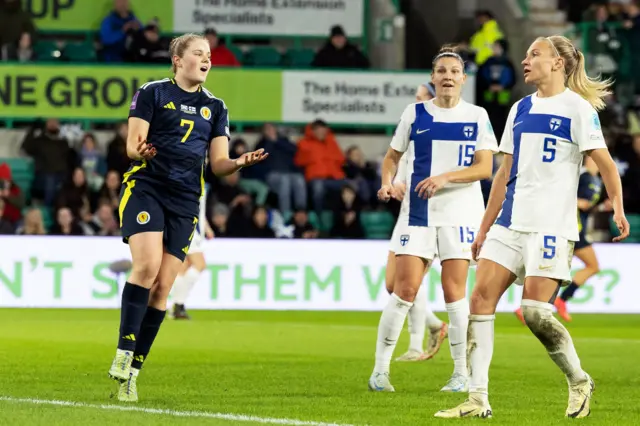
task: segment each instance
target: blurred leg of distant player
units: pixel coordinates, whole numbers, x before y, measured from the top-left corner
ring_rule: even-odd
[[[582,269],[576,272],[570,285],[566,287],[559,297],[555,300],[554,304],[560,317],[567,322],[571,322],[571,317],[567,310],[566,304],[573,296],[576,290],[586,282],[590,278],[599,272],[599,263],[592,245],[588,245],[588,246],[575,250],[573,254],[584,263],[585,267]]]

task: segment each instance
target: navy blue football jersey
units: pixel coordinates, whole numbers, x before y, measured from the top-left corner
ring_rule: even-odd
[[[598,176],[594,176],[583,169],[579,179],[577,198],[588,200],[592,206],[598,202],[601,194],[602,186],[601,180]],[[579,209],[578,213],[579,215],[579,227],[581,232],[587,220],[591,210],[584,211]]]
[[[137,179],[161,186],[170,195],[175,194],[190,201],[198,201],[204,191],[204,169],[210,143],[213,138],[221,136],[230,137],[229,128],[228,111],[223,101],[215,97],[207,90],[201,87],[195,92],[187,92],[180,88],[173,79],[166,79],[145,83],[134,95],[130,108],[129,117],[137,117],[150,123],[147,140],[157,151],[156,157],[148,161],[133,161],[123,180]]]

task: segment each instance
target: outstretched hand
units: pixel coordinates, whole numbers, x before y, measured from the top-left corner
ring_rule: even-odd
[[[262,148],[255,151],[245,153],[235,160],[238,167],[247,167],[258,163],[266,159],[270,155]]]
[[[155,157],[157,153],[156,148],[154,147],[140,136],[138,136],[138,144],[136,150],[141,159],[149,160]]]

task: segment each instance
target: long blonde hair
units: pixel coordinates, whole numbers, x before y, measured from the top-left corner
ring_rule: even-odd
[[[45,235],[46,233],[44,225],[43,220],[42,214],[40,210],[36,208],[29,209],[25,215],[23,223],[23,233],[26,235]]]
[[[587,75],[585,67],[585,58],[583,53],[575,47],[569,39],[563,36],[555,35],[547,38],[539,38],[539,40],[545,40],[550,43],[552,48],[557,56],[561,57],[564,61],[564,69],[567,87],[578,94],[586,100],[598,111],[603,110],[606,106],[604,98],[612,93],[610,87],[612,83],[612,79],[603,80],[600,78],[592,78]]]

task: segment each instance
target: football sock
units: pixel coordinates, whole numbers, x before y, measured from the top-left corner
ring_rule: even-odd
[[[146,312],[149,299],[149,292],[150,290],[141,286],[127,282],[124,287],[122,294],[121,311],[121,316],[119,334],[118,349],[129,351],[133,351],[136,347],[136,343],[142,322]]]
[[[467,366],[467,335],[470,311],[468,300],[464,298],[455,302],[447,303],[446,307],[449,317],[449,341],[450,351],[454,364],[454,374],[468,375]]]
[[[394,293],[393,293],[383,311],[380,319],[377,340],[374,372],[379,373],[388,373],[392,356],[403,327],[405,319],[413,303],[402,300]]]
[[[470,397],[480,401],[487,401],[488,397],[489,369],[492,360],[494,341],[494,325],[495,315],[472,315],[469,316],[469,324],[467,342],[469,350],[469,360],[470,382],[469,391]]]
[[[575,282],[571,282],[571,284],[565,288],[563,292],[561,294],[560,298],[566,302],[567,301],[571,299],[576,291],[579,287]]]
[[[149,306],[147,310],[141,325],[137,343],[134,354],[133,360],[131,367],[140,370],[149,353],[152,345],[158,333],[160,327],[165,317],[166,311],[157,309],[153,307]]]

